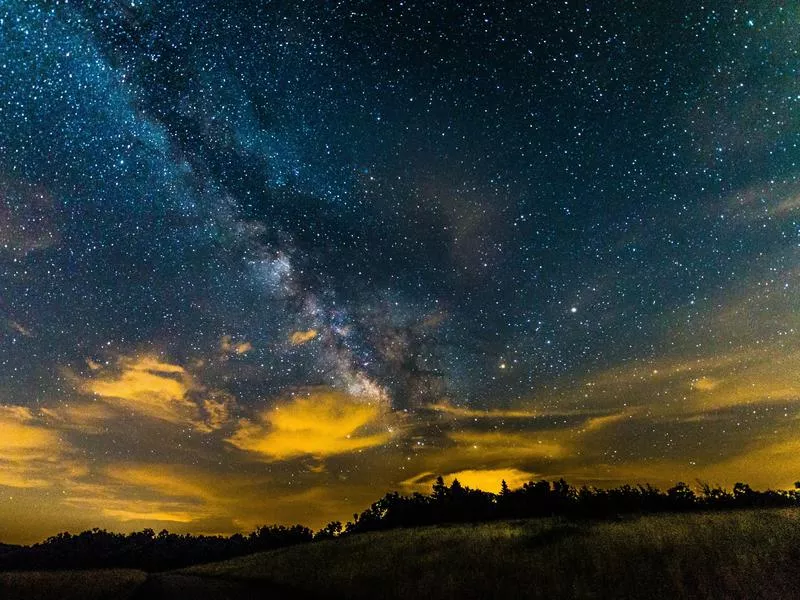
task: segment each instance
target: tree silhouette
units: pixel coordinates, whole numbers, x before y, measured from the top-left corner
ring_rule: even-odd
[[[675,485],[667,490],[667,496],[670,501],[673,508],[682,509],[691,508],[695,502],[696,498],[694,491],[684,482],[679,482]]]
[[[433,488],[433,498],[438,500],[443,499],[447,496],[448,489],[444,482],[443,476],[439,475],[436,479]]]
[[[732,492],[699,481],[700,495],[682,481],[662,493],[650,484],[603,489],[585,486],[577,490],[564,480],[527,482],[520,488],[511,490],[503,480],[499,494],[470,489],[454,479],[449,487],[445,485],[443,476],[437,476],[430,495],[418,493],[407,496],[391,491],[344,525],[338,521],[332,521],[315,533],[300,524],[289,527],[278,525],[260,526],[247,535],[237,533],[228,537],[181,535],[147,529],[125,535],[95,528],[75,535],[63,531],[41,543],[25,547],[0,545],[0,571],[17,569],[134,568],[152,571],[170,569],[308,542],[379,530],[454,522],[472,522],[509,518],[531,518],[555,515],[571,518],[619,518],[625,514],[677,511],[723,510],[752,507],[800,507],[800,480],[793,490],[754,490],[746,483],[736,482]]]
[[[332,521],[324,527],[314,534],[314,540],[332,539],[340,535],[343,529],[343,524],[339,521]]]

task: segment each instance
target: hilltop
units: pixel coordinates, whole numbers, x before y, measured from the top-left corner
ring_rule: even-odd
[[[277,550],[186,569],[183,573],[238,581],[263,582],[319,597],[376,598],[656,598],[800,598],[800,510],[777,510],[747,510],[718,513],[661,514],[614,521],[575,521],[559,517],[474,524],[459,524],[377,532]]]
[[[449,598],[795,598],[800,597],[800,510],[793,508],[678,514],[660,514],[600,521],[559,517],[406,528],[360,534],[268,551],[165,573],[146,573],[134,570],[115,570],[0,573],[0,594],[5,600],[40,599],[102,599],[125,600],[193,597],[198,598]]]

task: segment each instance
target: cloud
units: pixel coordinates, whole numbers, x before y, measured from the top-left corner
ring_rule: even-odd
[[[498,492],[501,486],[501,482],[505,480],[509,488],[514,489],[519,487],[535,478],[535,474],[530,472],[523,471],[513,468],[507,469],[465,470],[449,474],[445,477],[445,481],[449,483],[456,479],[464,486],[476,489],[493,492]]]
[[[221,478],[195,467],[181,467],[166,464],[114,463],[98,471],[92,480],[75,484],[66,491],[63,501],[66,506],[110,518],[115,522],[169,522],[175,524],[193,524],[210,519],[225,519],[224,510],[220,504],[221,494],[215,489]]]
[[[36,425],[34,416],[30,409],[26,407],[9,405],[1,405],[0,411],[0,457],[5,458],[11,457],[16,458],[21,453],[36,453],[40,451],[51,451],[59,445],[59,439],[54,433]]]
[[[0,486],[19,488],[43,488],[65,480],[80,473],[83,469],[69,457],[70,448],[60,437],[57,431],[50,429],[28,408],[20,406],[0,405]]]
[[[717,209],[733,221],[740,220],[749,223],[755,221],[764,221],[775,218],[781,219],[790,217],[800,212],[800,190],[795,182],[787,182],[777,183],[773,181],[765,181],[760,183],[738,190],[722,201],[721,206]]]
[[[109,372],[100,369],[97,363],[90,365],[95,375],[80,381],[80,389],[108,405],[136,416],[155,419],[178,425],[189,426],[196,430],[207,433],[219,429],[228,421],[231,408],[236,404],[233,397],[221,392],[209,391],[197,383],[186,369],[181,366],[161,361],[154,354],[120,358],[116,367]]]
[[[318,334],[317,329],[310,329],[305,331],[296,331],[291,334],[290,339],[290,343],[295,346],[301,345],[306,343],[316,338]]]
[[[693,390],[704,391],[711,391],[720,386],[720,381],[721,380],[705,376],[701,376],[691,382],[691,387]]]
[[[40,412],[50,426],[63,430],[73,430],[97,434],[107,431],[109,422],[115,418],[116,414],[113,408],[103,402],[78,402],[42,408]]]
[[[600,418],[606,417],[608,410],[590,408],[555,410],[548,408],[539,409],[534,406],[519,408],[495,409],[479,409],[456,406],[447,402],[441,402],[423,407],[423,409],[453,417],[457,419],[468,419],[474,421],[479,419],[500,420],[522,420],[561,419],[578,420],[598,413]]]
[[[509,419],[533,419],[545,415],[546,413],[530,409],[488,409],[482,410],[455,406],[446,402],[429,405],[425,408],[432,411],[460,418],[486,418]]]
[[[234,341],[231,335],[224,335],[220,341],[220,348],[225,354],[242,355],[249,353],[253,348],[252,342],[244,341]]]
[[[557,478],[577,465],[601,463],[609,459],[604,454],[610,444],[618,443],[620,428],[626,432],[642,421],[643,412],[635,408],[627,408],[619,411],[596,414],[595,410],[549,413],[532,417],[534,411],[509,411],[515,417],[506,422],[506,411],[492,411],[494,418],[486,418],[482,411],[466,412],[459,410],[455,411],[456,418],[451,421],[440,421],[434,426],[424,415],[417,419],[417,427],[406,439],[416,444],[408,448],[413,452],[414,462],[408,466],[422,473],[420,481],[412,478],[403,482],[405,486],[430,483],[430,478],[424,479],[425,473],[457,478],[464,484],[473,487],[490,486],[483,489],[494,489],[493,477],[497,484],[504,477],[509,484],[519,485],[536,477]]]
[[[649,483],[664,487],[671,485],[678,481],[695,482],[708,482],[713,485],[721,485],[730,489],[736,481],[746,482],[758,489],[792,489],[794,482],[800,479],[800,442],[793,433],[787,436],[779,434],[772,440],[768,439],[753,441],[742,439],[737,452],[729,453],[715,452],[703,461],[688,460],[685,456],[644,460],[638,455],[623,461],[615,462],[593,459],[562,468],[557,475],[549,475],[549,479],[562,475],[572,484],[586,484],[607,487],[633,483]]]
[[[392,437],[384,423],[384,415],[379,403],[363,401],[359,398],[328,390],[314,390],[307,395],[301,396],[262,412],[255,421],[242,418],[235,433],[225,441],[240,449],[255,453],[269,460],[283,460],[303,456],[320,458],[357,451],[385,444]]]
[[[753,403],[769,403],[777,401],[792,403],[800,402],[800,351],[777,347],[765,349],[766,351],[741,362],[735,369],[725,370],[712,370],[692,381],[693,394],[687,408],[698,410],[707,410]]]
[[[210,465],[150,463],[113,463],[101,471],[95,481],[72,486],[64,496],[63,507],[95,515],[92,525],[98,525],[98,515],[117,528],[124,522],[128,526],[147,527],[153,522],[165,522],[170,530],[229,534],[235,531],[249,531],[260,524],[298,522],[317,527],[333,519],[341,519],[373,501],[374,490],[352,489],[347,483],[334,481],[319,482],[320,475],[316,474],[298,490],[283,478],[275,479],[265,473],[263,467],[255,463],[239,464],[236,470],[209,469]]]
[[[115,508],[106,504],[101,510],[102,514],[115,518],[122,522],[135,521],[185,523],[190,523],[197,520],[197,512],[193,510],[192,512],[168,512],[169,507],[164,507],[163,503],[140,503],[137,510],[131,510],[123,508]]]
[[[125,523],[137,521],[147,524],[151,522],[166,522],[182,524],[193,523],[211,516],[211,512],[204,506],[202,501],[191,498],[174,498],[168,489],[162,489],[160,493],[154,493],[145,487],[138,488],[130,482],[105,482],[98,483],[79,484],[70,488],[64,496],[63,503],[64,507],[107,517],[117,523]]]
[[[206,482],[188,477],[181,470],[169,465],[140,465],[116,464],[106,469],[106,475],[113,480],[123,484],[143,488],[147,488],[173,498],[190,499],[199,502],[215,499],[216,496]]]
[[[565,446],[558,442],[552,440],[548,440],[534,434],[524,433],[514,433],[498,431],[484,432],[467,431],[449,432],[448,437],[462,449],[475,456],[478,460],[501,459],[516,460],[524,458],[546,458],[551,459],[564,457],[567,453]]]
[[[130,358],[122,358],[119,362],[119,372],[101,375],[83,381],[83,390],[110,404],[137,414],[179,424],[194,423],[198,420],[198,409],[195,403],[186,397],[192,386],[191,379],[182,367],[168,363],[160,362],[154,355]]]
[[[756,488],[778,487],[784,489],[792,489],[795,481],[800,480],[800,441],[794,435],[786,439],[765,440],[758,445],[754,445],[739,455],[730,457],[700,472],[700,478],[714,482],[721,481],[728,483],[736,481],[745,481]]]
[[[628,410],[622,412],[595,417],[591,417],[587,419],[583,427],[580,428],[579,433],[594,432],[605,428],[609,426],[620,422],[624,419],[633,417],[636,412],[635,410]]]
[[[446,484],[450,485],[455,478],[465,487],[496,493],[500,491],[502,481],[505,480],[510,489],[520,488],[524,484],[537,478],[536,474],[514,468],[500,468],[498,469],[469,469],[441,475]],[[438,475],[432,472],[426,472],[400,483],[404,488],[424,492],[429,492],[433,483]]]
[[[776,401],[800,402],[800,350],[788,341],[757,344],[732,351],[715,353],[690,359],[682,358],[667,358],[618,367],[591,376],[586,381],[561,387],[559,402],[580,398],[598,410],[621,412],[636,409],[644,411],[651,417],[694,415],[698,412],[751,403],[768,403]],[[667,397],[672,399],[668,402],[663,401]]]
[[[232,395],[222,392],[213,392],[202,401],[202,409],[205,416],[204,422],[201,428],[207,432],[214,431],[222,428],[231,421],[231,413],[236,405],[236,400]]]
[[[103,366],[100,362],[96,361],[91,358],[86,358],[86,360],[85,361],[90,370],[95,371],[102,370]]]
[[[191,506],[186,510],[181,510],[184,505],[154,501],[139,501],[135,503],[125,500],[107,500],[100,502],[94,507],[101,514],[112,517],[121,522],[140,521],[151,522],[191,523],[198,520],[201,516],[196,507]]]

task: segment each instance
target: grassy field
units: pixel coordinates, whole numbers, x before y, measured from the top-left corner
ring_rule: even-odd
[[[37,573],[0,573],[0,597],[4,600],[66,598],[127,600],[169,598],[462,598],[800,598],[800,511],[790,509],[679,515],[657,515],[610,522],[574,522],[559,518],[420,528],[367,534],[277,550],[163,574],[147,574],[126,570]]]
[[[97,600],[106,599],[127,600],[132,597],[137,589],[147,579],[147,574],[141,571],[122,569],[109,569],[107,570],[83,571],[21,572],[12,572],[0,573],[0,597],[4,600],[45,600],[54,599],[73,600]]]
[[[323,597],[382,598],[654,598],[800,598],[800,513],[793,509],[678,515],[657,515],[616,522],[574,523],[559,518],[389,531],[284,549],[188,569],[189,574],[270,582]]]

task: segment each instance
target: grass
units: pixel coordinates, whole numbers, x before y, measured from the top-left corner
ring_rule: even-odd
[[[572,522],[560,518],[420,528],[374,533],[273,551],[187,569],[186,573],[217,577],[268,582],[325,597],[380,598],[553,598],[800,598],[800,512],[794,509],[675,515],[661,514],[617,522]]]
[[[18,572],[0,573],[0,596],[3,600],[32,599],[132,600],[143,597],[237,598],[244,589],[249,597],[298,597],[291,589],[311,597],[336,598],[675,598],[800,598],[800,509],[684,514],[662,514],[617,521],[573,521],[557,518],[405,529],[367,534],[282,549],[149,577],[141,571],[117,569],[90,571]],[[216,578],[182,577],[181,574]]]
[[[123,600],[131,597],[138,586],[142,584],[148,576],[142,571],[123,569],[107,569],[109,570],[75,571],[58,571],[40,572],[36,571],[0,573],[0,597],[4,600],[63,600],[98,600],[108,598]]]

